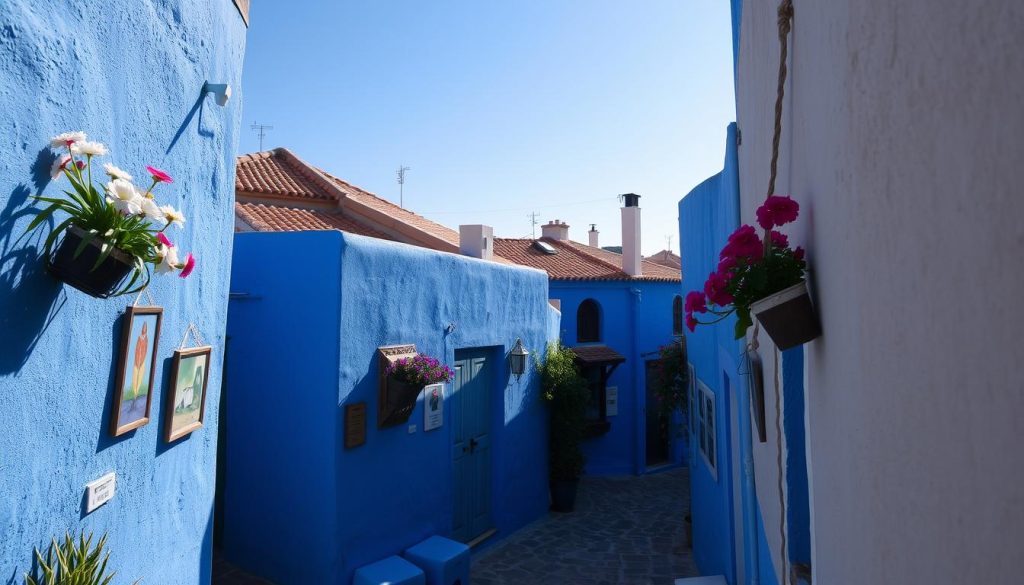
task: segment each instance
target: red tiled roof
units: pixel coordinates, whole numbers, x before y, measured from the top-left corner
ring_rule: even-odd
[[[258,231],[302,231],[339,230],[355,234],[391,240],[387,235],[346,217],[340,212],[297,208],[246,202],[235,202],[236,215],[246,223]]]
[[[626,358],[611,348],[605,345],[582,345],[570,348],[578,360],[587,364],[616,363],[626,362]]]
[[[663,250],[644,259],[648,261],[672,268],[679,269],[681,268],[681,257],[669,250]]]
[[[678,271],[647,261],[642,262],[642,275],[632,278],[621,269],[621,255],[604,250],[568,240],[540,239],[556,249],[556,254],[548,254],[536,248],[532,239],[517,239],[495,238],[495,253],[516,263],[540,269],[546,271],[552,280],[637,280],[661,282],[681,282],[681,275]]]
[[[337,197],[325,190],[313,180],[308,171],[300,161],[284,148],[274,150],[239,156],[236,165],[236,192],[268,195],[310,200],[336,201]]]

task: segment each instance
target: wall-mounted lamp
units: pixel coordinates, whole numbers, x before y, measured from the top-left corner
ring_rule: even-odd
[[[523,345],[521,339],[517,338],[516,342],[509,354],[509,364],[511,373],[515,376],[517,381],[525,372],[528,359],[529,353]]]
[[[206,82],[203,88],[203,93],[213,93],[216,103],[220,106],[225,106],[229,101],[231,94],[231,87],[227,84],[214,84]]]

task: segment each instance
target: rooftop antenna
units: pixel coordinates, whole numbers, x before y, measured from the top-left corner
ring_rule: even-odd
[[[667,244],[667,250],[672,251],[672,243],[673,235],[668,235],[666,236]]]
[[[396,172],[397,178],[397,182],[400,187],[400,206],[404,208],[404,185],[405,181],[406,173],[411,168],[403,165],[400,165]]]
[[[535,211],[527,216],[531,219],[531,239],[536,239],[535,228],[538,223],[537,219],[538,215]]]
[[[259,142],[260,146],[259,149],[262,153],[263,149],[263,141],[266,135],[266,131],[274,129],[272,125],[259,124],[255,122],[250,126],[252,130],[256,131],[259,138]]]

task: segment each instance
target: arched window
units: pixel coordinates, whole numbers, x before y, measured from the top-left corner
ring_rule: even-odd
[[[600,308],[597,302],[592,299],[585,299],[579,306],[577,314],[577,342],[579,343],[600,341]]]
[[[683,335],[683,300],[680,295],[676,295],[673,300],[672,313],[673,326],[672,329],[674,335]]]

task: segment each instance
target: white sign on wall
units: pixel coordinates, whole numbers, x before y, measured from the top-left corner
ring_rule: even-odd
[[[614,416],[618,414],[618,387],[606,387],[606,416]]]
[[[90,513],[114,497],[116,485],[116,477],[114,471],[98,479],[86,484],[86,513]]]
[[[428,431],[436,429],[442,426],[443,422],[444,392],[444,384],[433,384],[424,387],[424,411],[425,415],[424,426],[424,430]]]

